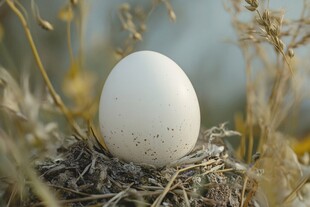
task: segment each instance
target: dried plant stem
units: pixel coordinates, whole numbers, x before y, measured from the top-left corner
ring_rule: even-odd
[[[240,207],[244,207],[244,199],[246,187],[248,179],[248,177],[245,173],[244,177],[245,175],[244,182],[242,189],[241,199],[240,203]]]
[[[81,198],[68,199],[64,200],[62,200],[57,201],[61,204],[65,204],[79,202],[94,200],[100,199],[111,198],[115,196],[116,195],[118,194],[115,193],[109,193],[105,194],[91,195],[90,196]],[[41,202],[39,203],[38,203],[32,206],[45,206],[46,203],[42,202]]]
[[[239,149],[241,150],[239,152],[240,154],[239,153],[240,157],[238,157],[243,159],[245,157],[246,145],[246,136],[244,134],[241,136],[240,147]]]
[[[91,195],[86,193],[80,192],[77,190],[72,189],[65,187],[52,184],[49,184],[46,186],[55,188],[59,189],[73,193],[78,195],[85,196],[91,196]]]
[[[286,113],[283,111],[283,107],[281,107],[283,103],[284,92],[286,91],[285,89],[287,86],[287,82],[290,76],[286,70],[280,69],[285,66],[281,64],[280,57],[278,57],[277,68],[278,69],[275,82],[273,87],[271,96],[269,102],[270,107],[270,111],[272,118],[269,123],[275,128],[277,128],[280,122],[278,115],[281,109],[282,109],[281,113]]]
[[[51,207],[59,207],[57,200],[46,185],[40,180],[35,171],[29,164],[30,163],[26,156],[25,155],[25,149],[20,149],[13,140],[7,137],[6,136],[4,140],[7,148],[13,156],[16,163],[17,168],[22,169],[19,173],[20,173],[22,179],[29,180],[33,191],[46,205],[46,206]],[[19,184],[21,183],[16,183]]]
[[[34,42],[29,28],[26,20],[21,12],[17,8],[12,0],[6,0],[7,4],[16,15],[19,19],[25,32],[27,39],[29,43],[36,62],[38,67],[50,93],[55,103],[60,109],[63,113],[75,132],[76,133],[82,137],[84,137],[83,134],[75,121],[72,116],[68,108],[66,107],[61,98],[57,93],[54,88],[50,80],[42,63],[38,52]]]
[[[242,158],[245,154],[246,150],[246,139],[248,138],[247,152],[247,156],[246,157],[247,162],[251,162],[253,151],[254,144],[253,123],[253,102],[254,90],[252,76],[252,70],[251,65],[252,57],[248,55],[247,47],[243,44],[240,48],[245,60],[246,85],[246,95],[247,93],[246,100],[246,116],[245,131],[241,138],[240,151]]]
[[[79,46],[78,50],[79,62],[80,67],[83,68],[84,62],[84,37],[85,33],[84,24],[85,26],[84,20],[86,19],[85,16],[87,9],[87,7],[84,1],[80,1],[79,6],[80,11],[79,16],[79,25],[78,23],[79,29],[78,35],[79,33]]]
[[[25,168],[25,173],[29,178],[32,181],[33,189],[36,193],[38,195],[46,202],[47,206],[52,207],[59,207],[59,205],[57,201],[48,189],[46,185],[41,182],[36,174],[33,170],[28,167]]]
[[[297,184],[296,186],[291,192],[291,193],[286,196],[283,201],[282,204],[287,204],[293,201],[293,200],[297,195],[298,193],[307,182],[310,178],[310,174],[308,172],[308,175],[303,176],[298,182],[297,180]]]
[[[271,43],[276,49],[278,53],[282,55],[284,61],[287,65],[291,73],[292,76],[293,74],[293,70],[287,57],[283,50],[283,46],[280,45],[279,40],[281,43],[281,39],[280,41],[277,36],[271,35],[269,33],[267,34],[271,36],[271,39],[269,40]],[[265,21],[260,12],[256,9],[255,10],[257,13],[260,20],[260,21],[265,22]]]
[[[253,89],[252,80],[251,61],[247,54],[249,54],[245,51],[243,51],[245,57],[246,65],[246,84],[247,98],[246,109],[247,113],[246,118],[246,134],[248,134],[249,141],[248,143],[247,162],[251,162],[251,157],[252,159],[254,141],[253,130],[253,100],[252,102],[253,97],[253,93],[254,93]],[[242,49],[245,50],[245,49],[246,48]]]
[[[73,64],[74,60],[74,58],[71,42],[71,21],[67,21],[67,45],[69,53],[70,59],[71,64]]]
[[[260,125],[260,129],[261,131],[258,143],[258,150],[256,151],[261,152],[263,152],[264,147],[264,143],[265,145],[268,138],[267,126],[261,126],[261,123]]]
[[[259,185],[255,184],[253,188],[251,189],[246,198],[244,202],[244,203],[243,207],[248,207],[250,202],[251,202],[251,201],[257,190],[257,186]]]
[[[17,193],[17,189],[16,185],[13,185],[13,189],[11,193],[8,201],[6,206],[9,207],[10,206],[13,199]]]
[[[187,193],[183,185],[181,185],[184,198],[186,207],[190,207],[190,204]]]
[[[166,195],[170,190],[173,183],[176,179],[179,174],[180,173],[197,167],[209,165],[217,161],[213,159],[206,162],[200,163],[202,164],[193,165],[183,168],[174,173],[174,174],[171,178],[169,182],[166,186],[162,193],[160,195],[151,206],[152,207],[159,207],[161,203]]]
[[[125,196],[127,192],[130,188],[130,186],[129,186],[124,190],[122,191],[117,194],[106,203],[102,206],[104,207],[108,207],[111,206],[111,205],[114,201],[114,206],[123,196],[124,198],[124,194]]]
[[[288,46],[288,49],[295,46],[296,44],[297,46],[296,41],[296,40],[300,31],[304,24],[301,21],[300,23],[299,21],[298,26],[294,33]],[[306,1],[304,0],[304,3],[300,18],[301,19],[303,19],[305,15],[306,9],[307,8]],[[287,51],[288,53],[288,50]]]

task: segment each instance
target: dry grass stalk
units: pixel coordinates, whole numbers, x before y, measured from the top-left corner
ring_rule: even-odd
[[[81,130],[73,118],[68,108],[67,108],[62,100],[55,90],[50,80],[42,63],[38,52],[34,42],[29,28],[26,20],[23,15],[15,5],[14,1],[9,0],[5,0],[11,9],[16,15],[19,19],[21,23],[26,34],[26,36],[31,48],[36,62],[39,70],[53,99],[55,103],[60,109],[63,113],[71,125],[75,132],[83,138],[85,138],[82,131]]]
[[[128,34],[123,41],[122,45],[117,47],[115,53],[118,60],[125,56],[132,52],[136,46],[139,42],[143,41],[143,36],[147,29],[147,22],[151,16],[154,10],[162,3],[166,8],[170,19],[174,22],[176,21],[176,15],[170,2],[170,0],[152,0],[152,4],[145,7],[138,5],[135,6],[128,3],[124,3],[119,6],[118,13],[118,17],[121,24],[122,29],[128,33]]]
[[[33,15],[35,18],[39,26],[40,26],[44,29],[48,31],[50,31],[54,30],[54,28],[52,24],[46,20],[43,19],[40,14],[37,4],[36,5],[35,0],[31,0],[31,8]]]
[[[295,154],[288,145],[286,135],[280,132],[284,121],[291,112],[294,107],[298,106],[302,99],[300,88],[300,77],[296,69],[293,75],[293,68],[297,66],[291,63],[291,59],[293,59],[296,47],[302,41],[305,47],[307,40],[307,35],[305,25],[305,11],[307,7],[305,3],[301,16],[297,26],[290,21],[284,18],[284,12],[280,12],[272,10],[265,6],[268,2],[253,0],[245,0],[245,7],[249,12],[253,12],[254,17],[252,21],[248,22],[244,22],[238,18],[238,14],[242,11],[242,3],[238,6],[235,0],[231,3],[235,9],[230,11],[232,15],[233,24],[239,39],[238,44],[244,57],[245,61],[247,96],[246,118],[242,143],[248,140],[246,150],[242,144],[243,149],[239,149],[242,157],[247,150],[247,161],[251,160],[254,137],[258,137],[258,146],[257,151],[261,153],[259,160],[252,169],[261,169],[265,170],[263,179],[258,181],[263,188],[268,198],[269,205],[274,206],[283,205],[283,199],[290,197],[286,194],[292,195],[301,188],[293,184],[299,180],[302,173],[300,169],[300,164],[297,159]],[[274,53],[277,59],[272,59],[270,50],[268,50],[270,45],[274,48]],[[258,60],[264,66],[258,70],[254,62]],[[271,184],[266,179],[273,181],[276,185]],[[294,201],[299,200],[295,196]]]

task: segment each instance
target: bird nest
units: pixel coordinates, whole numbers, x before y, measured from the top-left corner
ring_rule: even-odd
[[[237,163],[227,149],[222,139],[227,136],[234,136],[239,134],[237,132],[226,130],[224,124],[218,127],[214,127],[201,133],[196,146],[192,152],[186,156],[165,167],[159,168],[146,165],[139,165],[132,163],[126,163],[110,155],[107,151],[92,144],[86,141],[80,141],[76,142],[61,152],[59,158],[46,160],[36,165],[36,169],[43,180],[52,188],[59,200],[59,203],[66,206],[231,206],[235,207],[243,205],[252,206],[256,204],[253,197],[257,188],[257,181],[253,178],[249,178],[246,174],[250,167],[244,164]],[[28,205],[42,206],[45,205],[33,196],[28,200]]]

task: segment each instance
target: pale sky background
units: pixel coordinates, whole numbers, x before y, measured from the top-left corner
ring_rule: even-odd
[[[163,53],[175,61],[186,73],[193,84],[198,96],[203,116],[203,124],[208,127],[226,121],[232,121],[233,115],[243,109],[245,101],[245,78],[243,58],[238,48],[229,42],[236,39],[231,23],[230,15],[226,12],[223,5],[227,1],[213,0],[172,0],[171,2],[178,20],[174,23],[170,21],[165,7],[161,5],[154,11],[147,23],[148,30],[143,37],[143,41],[138,45],[137,50],[152,50]],[[104,79],[113,66],[110,62],[111,51],[106,51],[107,43],[110,39],[111,30],[118,31],[111,23],[113,19],[117,18],[116,11],[119,5],[124,2],[136,2],[149,3],[144,0],[87,0],[89,12],[86,25],[85,42],[87,63],[90,69],[100,71]],[[48,69],[56,63],[60,66],[58,76],[53,73],[52,78],[56,84],[56,88],[60,87],[61,76],[68,65],[68,55],[65,41],[59,41],[60,34],[65,34],[65,24],[57,18],[57,13],[63,4],[62,0],[56,1],[37,1],[42,15],[55,25],[54,33],[48,33],[33,25],[35,41],[39,42],[38,47],[43,53],[43,58]],[[26,56],[21,48],[28,47],[22,37],[20,28],[15,26],[9,35],[12,40],[6,46],[10,52],[19,57],[15,63],[15,68],[29,67],[33,64],[30,53]],[[295,18],[299,16],[303,4],[303,0],[270,0],[270,8],[283,8],[287,17]],[[5,24],[14,25],[18,24],[15,17],[6,18]],[[310,123],[310,115],[300,114],[305,123]],[[309,111],[309,104],[304,103],[303,110]],[[14,67],[6,61],[0,59],[0,63]]]
[[[227,1],[211,0],[195,0],[193,1],[181,0],[171,2],[177,16],[177,20],[174,24],[169,20],[167,12],[164,6],[157,8],[148,21],[148,31],[145,33],[143,42],[138,45],[138,50],[152,50],[163,53],[173,59],[186,72],[193,84],[199,99],[205,125],[209,126],[223,122],[228,120],[231,121],[234,114],[238,111],[242,110],[242,104],[245,100],[245,78],[243,58],[238,48],[228,41],[235,40],[236,36],[231,25],[231,17],[225,10],[223,4]],[[113,16],[113,10],[116,10],[118,5],[125,1],[106,1],[94,0],[91,9],[91,15],[88,21],[89,30],[88,35],[90,43],[96,47],[98,40],[108,34],[111,27],[105,27]],[[270,0],[270,7],[284,9],[286,17],[293,18],[298,18],[303,4],[302,0],[297,1],[285,0]],[[304,118],[310,122],[310,115]]]

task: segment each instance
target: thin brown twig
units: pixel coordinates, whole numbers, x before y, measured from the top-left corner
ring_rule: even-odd
[[[187,193],[183,185],[181,185],[181,186],[183,193],[184,198],[186,206],[189,207],[190,207],[190,204]]]
[[[251,61],[250,57],[248,57],[247,53],[245,50],[245,48],[243,48],[243,54],[245,58],[246,66],[245,70],[246,74],[246,88],[247,94],[246,103],[247,101],[246,110],[247,111],[246,118],[246,132],[245,136],[248,135],[249,140],[248,147],[247,158],[247,162],[250,163],[253,152],[254,141],[253,128],[253,99],[252,101],[254,94],[252,80],[252,74]]]
[[[115,204],[123,197],[124,197],[130,188],[131,186],[130,184],[126,189],[122,191],[117,194],[111,199],[106,203],[104,203],[106,204],[102,206],[105,207],[111,206],[112,202],[115,202]]]
[[[79,13],[79,17],[78,32],[79,36],[78,41],[79,39],[78,56],[79,57],[78,59],[80,68],[83,69],[84,61],[84,37],[85,31],[84,26],[85,14],[86,6],[84,1],[79,1],[78,7],[80,12]]]
[[[283,204],[287,204],[293,200],[296,196],[297,194],[307,182],[310,178],[310,174],[307,175],[303,177],[298,181],[296,186],[284,199],[282,203]]]
[[[244,203],[243,207],[248,207],[248,206],[251,201],[257,190],[258,184],[257,186],[257,182],[253,187],[254,188],[251,188],[249,193],[248,194],[244,202]]]
[[[248,177],[245,173],[244,176],[245,176],[243,185],[242,190],[241,196],[240,207],[244,207],[244,203],[245,201],[244,200],[246,187],[248,179]]]
[[[17,193],[17,188],[15,184],[13,185],[13,189],[11,193],[8,201],[6,207],[9,207],[10,206],[13,199],[16,195]]]
[[[73,129],[77,134],[83,138],[86,138],[83,134],[75,121],[72,116],[69,109],[67,108],[61,98],[57,93],[54,88],[50,80],[42,63],[38,52],[34,42],[29,28],[26,20],[23,15],[15,5],[13,0],[6,0],[7,4],[16,15],[20,21],[25,32],[27,39],[29,43],[36,62],[39,70],[50,93],[55,103],[60,109],[65,116],[68,121],[71,125]]]
[[[298,35],[303,25],[303,22],[298,22],[298,26],[294,33],[293,34],[290,42],[288,46],[288,48],[290,48],[294,46],[295,44],[296,46],[295,42]],[[304,4],[302,9],[300,19],[303,19],[304,17],[307,6],[306,5],[306,1],[304,0],[304,1],[303,5]]]
[[[200,163],[202,164],[193,165],[183,168],[175,172],[175,173],[171,178],[169,182],[166,186],[164,190],[161,194],[155,201],[151,206],[152,207],[156,207],[160,206],[160,205],[162,201],[166,195],[170,190],[173,183],[179,174],[180,173],[197,167],[209,165],[217,161],[213,159],[212,160],[208,160],[207,162]]]
[[[80,202],[87,201],[102,199],[111,198],[118,194],[116,193],[106,193],[108,194],[91,195],[87,197],[71,199],[61,200],[58,201],[59,204],[64,204]],[[45,202],[41,202],[33,205],[34,207],[39,206],[46,206],[46,204]]]
[[[67,45],[69,53],[70,59],[71,66],[73,63],[74,65],[74,57],[72,48],[71,43],[71,21],[68,20],[67,23]]]
[[[92,196],[89,194],[81,192],[68,188],[65,187],[52,184],[46,184],[50,187],[57,188],[62,190],[71,192],[79,195],[86,196]]]

